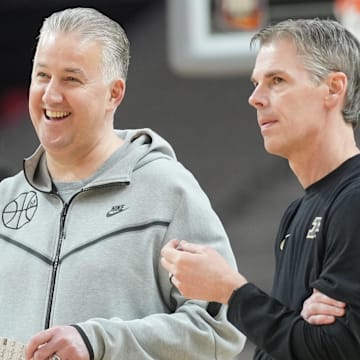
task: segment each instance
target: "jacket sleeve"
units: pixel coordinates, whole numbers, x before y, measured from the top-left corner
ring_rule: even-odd
[[[227,308],[204,302],[185,299],[169,281],[169,273],[160,265],[160,252],[157,260],[159,289],[164,301],[164,313],[155,313],[142,318],[125,321],[119,318],[107,319],[92,319],[76,325],[81,329],[94,354],[94,359],[114,360],[125,359],[137,360],[154,359],[158,360],[181,359],[187,360],[232,359],[242,350],[245,343],[245,337],[228,321],[226,316]],[[236,267],[235,259],[228,239],[220,220],[213,210],[207,197],[190,174],[171,188],[172,196],[176,196],[172,218],[165,237],[162,241],[162,245],[174,238],[187,240],[212,246],[219,251]]]
[[[311,288],[315,288],[333,298],[347,303],[345,316],[337,319],[334,324],[321,326],[311,325],[302,319],[299,313],[290,309],[252,284],[248,284],[234,292],[229,304],[228,319],[255,344],[273,357],[280,360],[326,360],[355,359],[359,357],[360,351],[360,246],[359,240],[360,224],[358,217],[360,209],[360,192],[353,192],[334,202],[324,225],[324,236],[319,258],[321,265],[317,278],[310,284]]]
[[[356,340],[347,325],[348,319],[352,317],[352,309],[347,309],[346,318],[336,321],[333,325],[319,326],[309,324],[298,314],[285,306],[255,286],[250,283],[234,291],[228,310],[228,318],[231,323],[247,335],[248,339],[254,343],[259,348],[278,360],[326,360],[355,359],[360,351],[360,345]]]

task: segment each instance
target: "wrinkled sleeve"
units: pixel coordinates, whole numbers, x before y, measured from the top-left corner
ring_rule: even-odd
[[[322,269],[318,277],[311,285],[330,297],[347,303],[346,313],[344,317],[338,318],[334,324],[322,326],[311,325],[302,319],[301,315],[289,309],[278,301],[259,289],[254,284],[249,284],[235,291],[229,304],[228,319],[255,344],[273,357],[280,360],[326,360],[355,359],[359,357],[360,351],[360,245],[359,237],[360,231],[360,222],[358,218],[360,211],[360,198],[359,193],[355,192],[342,197],[333,204],[325,225],[325,244],[322,263]]]
[[[91,345],[95,359],[114,360],[125,359],[138,360],[151,359],[164,360],[175,359],[198,360],[221,359],[225,360],[232,359],[243,349],[245,338],[226,318],[226,306],[213,306],[209,312],[208,303],[185,299],[169,281],[169,275],[161,265],[159,252],[158,270],[159,282],[159,290],[169,310],[169,313],[156,313],[140,319],[125,321],[119,318],[107,319],[91,319],[77,325],[86,336],[86,340]],[[176,192],[179,200],[175,207],[173,218],[163,241],[162,245],[174,238],[181,239],[212,246],[222,253],[235,268],[236,264],[230,244],[221,222],[213,210],[208,199],[192,175],[188,173],[185,178],[173,185],[172,192]]]

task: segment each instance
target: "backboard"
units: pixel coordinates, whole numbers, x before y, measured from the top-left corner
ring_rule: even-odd
[[[167,0],[167,44],[169,65],[175,73],[184,76],[198,77],[244,75],[248,75],[252,68],[255,55],[255,51],[249,49],[249,43],[254,31],[234,29],[226,30],[216,25],[216,7],[218,0]],[[326,17],[333,17],[333,0],[315,0],[311,1],[301,0],[286,1],[282,0],[270,1],[263,0],[262,4],[266,12],[264,18],[267,23],[276,22],[287,18]],[[232,0],[243,2],[246,0]]]

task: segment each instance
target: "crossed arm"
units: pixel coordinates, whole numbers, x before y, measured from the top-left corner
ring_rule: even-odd
[[[196,245],[183,241],[171,240],[162,250],[161,262],[168,272],[172,274],[171,280],[185,297],[227,304],[234,289],[246,284],[247,280],[232,267],[227,262],[217,251],[210,247],[202,245]],[[88,351],[78,331],[73,326],[65,326],[49,329],[33,337],[27,346],[26,359],[42,359],[50,357],[61,349],[61,357],[71,356],[76,353],[76,358],[85,360],[89,359]],[[310,325],[322,325],[334,323],[337,317],[345,315],[345,303],[337,301],[314,289],[313,294],[304,302],[301,315]]]
[[[215,301],[220,303],[227,304],[234,289],[238,288],[244,285],[248,282],[246,278],[229,265],[223,257],[215,250],[211,247],[189,243],[185,241],[172,240],[162,249],[161,256],[162,254],[161,263],[172,276],[171,280],[185,297],[208,301]],[[305,321],[313,325],[326,325],[334,323],[337,317],[341,317],[345,314],[346,304],[331,298],[314,289],[313,293],[303,304],[301,315]]]
[[[305,321],[313,325],[325,325],[332,324],[337,319],[335,318],[344,316],[345,312],[346,304],[343,302],[335,300],[320,292],[315,288],[312,295],[304,301],[301,315]]]

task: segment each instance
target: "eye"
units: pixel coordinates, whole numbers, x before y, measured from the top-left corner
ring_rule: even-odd
[[[39,78],[49,78],[49,77],[46,73],[42,72],[39,72],[35,75]]]
[[[80,82],[80,80],[74,77],[70,76],[66,78],[66,81],[71,82]]]
[[[272,79],[272,84],[276,85],[284,81],[283,78],[276,76],[275,75]]]

